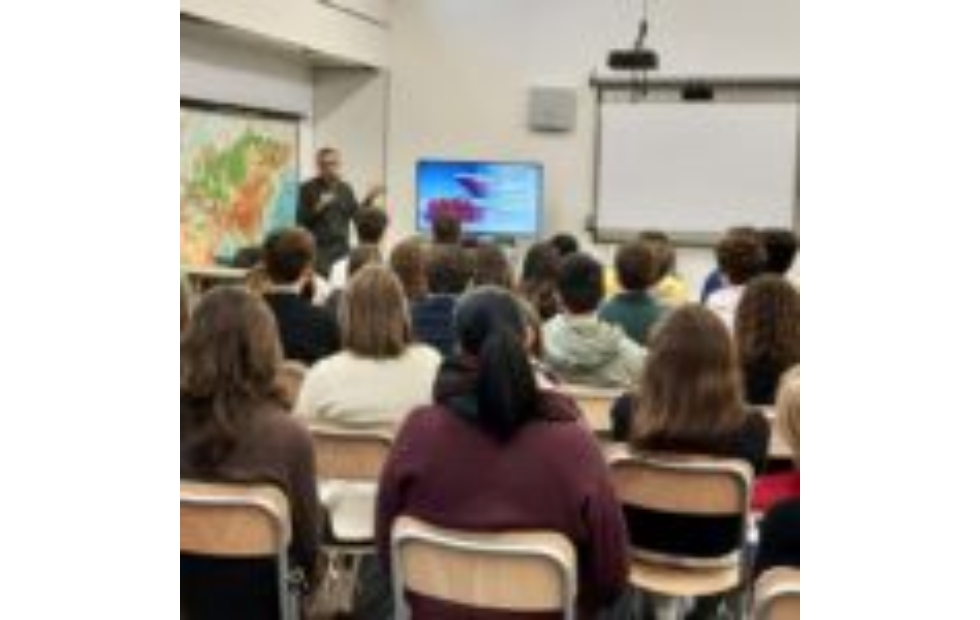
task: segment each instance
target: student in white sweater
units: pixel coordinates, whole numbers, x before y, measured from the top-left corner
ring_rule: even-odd
[[[439,354],[428,346],[412,344],[410,322],[405,296],[398,278],[387,268],[377,264],[362,269],[348,284],[346,294],[340,308],[340,320],[343,344],[342,352],[318,363],[308,373],[299,394],[296,410],[299,415],[313,423],[324,423],[353,428],[368,428],[395,429],[414,408],[431,403],[434,381],[441,362]]]

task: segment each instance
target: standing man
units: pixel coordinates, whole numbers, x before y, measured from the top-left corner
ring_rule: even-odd
[[[361,206],[358,202],[351,187],[340,177],[341,159],[339,151],[331,148],[324,148],[317,153],[318,176],[304,183],[301,189],[297,217],[298,223],[313,234],[317,248],[315,265],[317,273],[329,279],[333,264],[347,255],[350,249],[349,235],[352,219]],[[385,191],[380,186],[371,189],[364,202],[364,206],[369,206]]]

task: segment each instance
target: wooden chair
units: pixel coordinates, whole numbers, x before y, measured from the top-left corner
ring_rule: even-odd
[[[577,562],[575,548],[565,536],[549,532],[517,532],[486,534],[453,531],[436,527],[413,518],[401,517],[395,523],[392,535],[392,568],[396,620],[403,620],[410,617],[406,593],[476,609],[530,613],[559,612],[568,620],[575,617],[577,594]]]
[[[718,595],[741,588],[745,585],[746,570],[744,552],[750,520],[750,503],[753,475],[751,467],[742,461],[671,455],[646,456],[632,454],[627,447],[619,447],[608,453],[615,488],[622,504],[631,508],[681,516],[702,517],[732,517],[739,521],[739,536],[732,548],[719,557],[706,558],[664,554],[634,547],[631,574],[631,584],[642,592],[660,595],[676,602],[694,598]]]
[[[575,400],[585,419],[593,433],[602,436],[607,436],[611,434],[612,430],[611,411],[617,400],[624,394],[624,390],[619,390],[567,384],[560,387],[560,391]]]
[[[755,591],[755,610],[753,615],[756,620],[800,620],[800,578],[799,569],[777,568],[769,571],[760,577],[756,584]]]
[[[328,566],[325,587],[329,593],[327,598],[334,609],[347,610],[353,602],[361,559],[374,553],[374,517],[378,484],[393,443],[393,434],[386,430],[363,430],[316,424],[310,429],[314,440],[319,497],[329,521],[329,540],[321,547]]]
[[[243,559],[270,558],[276,563],[280,616],[284,620],[299,620],[298,602],[290,586],[288,551],[291,537],[289,502],[279,489],[266,485],[223,485],[199,483],[181,480],[181,553],[221,559]]]

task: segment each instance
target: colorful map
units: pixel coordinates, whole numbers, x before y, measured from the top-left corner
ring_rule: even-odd
[[[268,231],[292,224],[295,220],[298,186],[298,127],[295,121],[269,119],[256,116],[193,109],[181,107],[181,265],[204,266],[231,259],[241,247],[259,244]]]

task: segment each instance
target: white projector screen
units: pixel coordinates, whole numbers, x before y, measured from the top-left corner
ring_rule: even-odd
[[[647,104],[608,103],[601,106],[596,229],[600,238],[616,239],[650,229],[664,230],[682,241],[711,241],[731,226],[793,227],[798,203],[798,103],[709,103]]]

